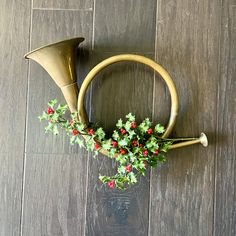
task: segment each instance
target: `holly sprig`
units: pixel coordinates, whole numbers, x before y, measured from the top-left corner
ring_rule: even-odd
[[[48,124],[45,128],[45,132],[50,132],[55,135],[59,135],[59,128],[64,129],[70,138],[70,144],[77,144],[81,147],[83,147],[90,151],[94,152],[94,156],[98,155],[98,152],[102,149],[107,152],[109,157],[113,158],[118,162],[117,173],[112,176],[99,175],[100,180],[111,188],[125,189],[130,185],[136,184],[140,175],[146,176],[148,167],[155,167],[160,165],[166,161],[165,154],[169,149],[173,141],[170,139],[165,139],[160,136],[166,131],[161,124],[158,124],[153,127],[149,118],[144,119],[139,125],[135,120],[135,116],[130,113],[126,116],[126,121],[119,119],[113,132],[111,137],[108,137],[103,128],[91,124],[88,128],[86,125],[79,121],[77,112],[71,114],[71,118],[67,120],[66,114],[69,109],[68,105],[59,105],[56,99],[48,103],[48,109],[39,117],[40,121],[48,121]]]

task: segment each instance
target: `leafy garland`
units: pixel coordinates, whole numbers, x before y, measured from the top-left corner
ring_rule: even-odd
[[[111,188],[125,189],[130,185],[137,183],[138,176],[146,174],[148,166],[154,167],[160,165],[166,161],[165,157],[163,153],[167,152],[173,142],[173,139],[164,139],[159,136],[165,132],[164,127],[160,124],[158,124],[152,129],[152,123],[148,118],[144,119],[139,125],[135,120],[135,116],[130,113],[126,116],[127,120],[125,123],[120,118],[116,125],[117,129],[113,131],[112,138],[108,138],[102,127],[90,126],[92,127],[87,127],[78,120],[78,113],[71,113],[71,120],[65,119],[65,114],[69,109],[67,105],[57,105],[57,100],[53,100],[48,103],[49,106],[47,110],[43,112],[42,116],[39,116],[40,121],[47,120],[48,124],[45,128],[45,132],[51,132],[55,135],[59,134],[58,126],[65,130],[70,139],[70,144],[77,144],[81,147],[85,147],[89,151],[93,151],[96,157],[100,149],[106,150],[108,152],[108,156],[115,159],[119,164],[117,172],[114,176],[104,176],[100,175],[99,178],[102,182],[107,184]]]

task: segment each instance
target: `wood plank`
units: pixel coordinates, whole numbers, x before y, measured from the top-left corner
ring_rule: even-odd
[[[53,0],[34,0],[33,3],[33,7],[35,8],[39,8],[62,9],[92,9],[93,7],[93,0],[78,0],[80,1],[74,0]]]
[[[79,236],[84,235],[85,219],[85,211],[84,207],[86,198],[86,191],[84,191],[86,183],[86,169],[83,168],[86,166],[87,159],[85,158],[86,152],[82,155],[70,154],[61,155],[57,154],[27,154],[26,158],[25,185],[24,211],[23,214],[24,218],[23,225],[23,235],[32,235],[37,236],[46,235],[50,236],[59,235],[69,236],[67,235]]]
[[[156,1],[152,0],[148,1],[138,0],[108,0],[110,1],[102,0],[96,0],[95,9],[95,27],[94,31],[95,37],[95,49],[108,52],[113,51],[124,52],[124,50],[127,52],[143,52],[145,53],[154,51],[155,43],[155,33]]]
[[[45,135],[44,131],[45,123],[40,123],[37,117],[47,108],[47,103],[52,99],[57,98],[61,104],[65,104],[65,100],[60,90],[45,70],[40,67],[37,63],[31,62],[30,67],[29,98],[28,106],[29,110],[28,114],[27,135],[27,146],[26,151],[29,153],[80,153],[78,145],[71,146],[67,135],[62,131],[60,135],[56,136],[49,134]],[[88,11],[81,11],[77,12],[71,11],[49,11],[33,10],[32,32],[31,47],[33,49],[46,44],[62,40],[66,38],[82,36],[86,38],[86,41],[84,42],[82,47],[86,50],[91,47],[92,29],[92,12]],[[82,55],[77,63],[78,71],[78,81],[82,80],[86,69],[83,68],[86,63]]]
[[[89,162],[88,179],[88,198],[87,200],[86,235],[147,235],[148,231],[149,180],[148,178],[141,178],[139,184],[123,192],[110,190],[106,186],[102,186],[98,179],[98,173],[110,175],[114,170],[115,164],[100,154],[98,158]],[[151,52],[149,57],[153,57],[154,43],[155,15],[155,1],[145,2],[145,6],[142,1],[109,1],[97,0],[95,8],[95,43],[94,47],[98,55],[93,57],[99,61],[103,58],[119,53],[128,53],[141,52],[145,54]],[[144,117],[152,115],[152,101],[153,73],[149,71],[144,67],[136,64],[128,63],[122,63],[119,65],[111,66],[94,82],[92,90],[92,99],[91,112],[93,121],[99,121],[102,126],[108,131],[112,130],[117,119],[124,116],[129,112],[133,112],[139,120]],[[109,51],[110,53],[104,54]]]
[[[31,62],[30,67],[29,99],[28,104],[27,143],[26,151],[28,154],[26,160],[24,197],[23,231],[23,235],[83,235],[85,222],[86,181],[87,171],[87,158],[88,154],[82,150],[76,145],[72,148],[67,137],[63,132],[57,137],[44,134],[44,124],[41,125],[37,117],[45,108],[50,99],[57,98],[61,103],[65,103],[63,98],[61,92],[49,76],[38,64]],[[84,65],[83,57],[87,49],[91,47],[92,25],[92,11],[51,11],[33,10],[31,47],[32,49],[42,45],[72,37],[84,36],[86,38],[80,59]],[[78,63],[76,67],[85,74],[85,70]],[[79,73],[78,80],[82,79]]]
[[[23,169],[25,123],[27,79],[27,73],[28,67],[27,63],[23,58],[24,52],[28,50],[30,17],[30,2],[32,1],[27,0],[23,2],[18,0],[14,1],[10,1],[2,0],[0,4],[0,71],[0,107],[1,111],[0,138],[0,200],[0,235],[20,235],[21,201]]]
[[[86,235],[132,235],[147,235],[148,225],[149,186],[149,180],[148,176],[140,179],[140,183],[125,191],[111,190],[107,186],[103,186],[98,179],[99,173],[106,175],[113,174],[117,165],[106,157],[100,155],[95,159],[89,158],[88,171],[88,190],[86,226]],[[91,110],[93,122],[99,122],[100,126],[104,127],[106,131],[111,132],[115,127],[116,121],[130,112],[136,115],[139,121],[146,117],[151,117],[152,111],[153,72],[151,69],[139,64],[124,62],[109,67],[98,75],[96,79],[93,83],[92,92],[92,101]],[[106,53],[94,52],[91,57],[98,62],[115,54],[114,52],[110,53]],[[147,57],[153,58],[153,55],[149,54]]]
[[[235,46],[236,38],[236,1],[224,1],[222,9],[222,20],[221,27],[222,25],[221,44],[221,58],[219,86],[218,101],[218,126],[217,130],[218,134],[217,141],[216,177],[215,196],[215,217],[214,222],[215,228],[214,235],[220,236],[221,235],[226,235],[231,236],[236,235],[236,204],[235,206],[236,198],[236,161],[235,157],[236,149],[236,128],[235,124],[236,116],[236,102],[235,98],[236,82],[235,77],[236,71],[236,67],[235,63],[236,59],[236,44]]]
[[[159,0],[158,7],[156,56],[158,61],[170,72],[176,84],[180,100],[180,110],[176,125],[173,134],[174,137],[189,136],[198,136],[202,131],[206,132],[209,138],[210,146],[205,149],[199,145],[171,151],[168,156],[168,163],[161,168],[152,171],[151,178],[150,230],[148,235],[197,235],[212,235],[213,229],[214,160],[215,154],[215,145],[216,107],[215,103],[217,96],[218,64],[219,58],[218,54],[219,48],[220,14],[220,1],[189,1],[185,0],[175,1],[165,1]],[[162,96],[158,96],[160,90],[155,87],[154,100],[155,98],[154,110],[159,112],[162,121],[163,119],[161,112],[164,112],[165,119],[168,109],[162,107],[163,110],[158,110],[163,96],[165,99],[168,95],[167,91],[162,91]]]

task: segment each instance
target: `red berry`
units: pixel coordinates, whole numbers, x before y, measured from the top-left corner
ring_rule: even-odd
[[[159,150],[158,149],[152,154],[157,155],[159,154]]]
[[[108,182],[108,186],[111,188],[115,188],[116,187],[115,180],[110,180],[112,181]]]
[[[98,143],[95,143],[94,147],[97,151],[98,150],[101,148],[101,145]]]
[[[123,155],[125,155],[127,153],[126,149],[120,149],[120,153]]]
[[[71,124],[73,126],[75,123],[74,119],[73,121],[72,119],[70,122],[70,126]]]
[[[145,146],[143,144],[139,144],[139,147],[142,148]]]
[[[148,150],[144,150],[143,153],[144,156],[148,156],[149,153]]]
[[[133,129],[137,128],[137,123],[136,122],[132,122],[131,125],[132,130]]]
[[[125,129],[121,128],[120,131],[122,135],[125,135],[127,132]]]
[[[151,134],[152,136],[153,132],[152,128],[149,128],[147,132],[150,136]]]
[[[116,141],[112,141],[112,145],[115,149],[118,145],[118,142]]]
[[[54,112],[53,108],[49,107],[47,111],[48,114],[54,114]]]
[[[138,146],[138,141],[137,140],[133,140],[132,143],[132,144],[134,147]]]
[[[96,132],[92,129],[90,129],[88,133],[91,135],[94,135],[95,133]]]
[[[125,167],[125,168],[128,173],[132,172],[132,165],[130,163],[129,165]]]
[[[76,129],[75,128],[72,132],[74,136],[78,135],[79,133],[80,132]]]

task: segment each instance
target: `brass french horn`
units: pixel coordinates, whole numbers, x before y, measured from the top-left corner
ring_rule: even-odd
[[[179,106],[177,93],[175,85],[169,74],[163,67],[152,60],[143,56],[130,54],[123,54],[111,57],[101,62],[90,71],[83,82],[79,92],[76,80],[77,80],[75,65],[76,65],[76,50],[80,43],[84,41],[84,38],[74,38],[41,47],[30,52],[25,55],[25,59],[31,59],[37,62],[44,68],[59,87],[61,89],[67,103],[71,112],[78,111],[79,120],[85,124],[89,124],[88,116],[84,106],[84,100],[87,89],[96,74],[109,65],[121,61],[132,61],[141,63],[146,65],[158,72],[166,83],[169,89],[171,97],[171,112],[168,125],[165,132],[161,137],[167,139],[171,132],[175,124]],[[199,138],[176,138],[177,143],[172,144],[171,149],[187,146],[200,143],[205,147],[208,146],[207,136],[202,132]],[[101,153],[107,154],[105,150],[101,150]]]

